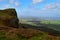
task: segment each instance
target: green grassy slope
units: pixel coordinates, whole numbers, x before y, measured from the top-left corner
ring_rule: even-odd
[[[58,36],[51,36],[44,32],[41,32],[37,30],[30,29],[28,28],[29,29],[19,28],[18,31],[20,32],[17,33],[16,29],[15,31],[11,30],[13,31],[4,32],[6,31],[0,31],[0,40],[60,40],[60,37]],[[31,36],[31,37],[30,38],[30,36]]]
[[[35,26],[44,25],[48,26],[50,28],[55,30],[60,31],[60,21],[56,20],[39,20],[41,21],[35,23],[33,22],[28,21],[30,20],[25,19],[23,20],[22,18],[22,21],[19,21],[23,24],[27,24]]]
[[[42,20],[41,23],[43,24],[47,24],[49,28],[51,28],[55,30],[60,31],[60,21],[54,20]]]

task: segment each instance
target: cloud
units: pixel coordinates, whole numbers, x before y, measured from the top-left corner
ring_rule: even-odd
[[[37,4],[43,2],[45,0],[32,0],[33,4]]]
[[[15,2],[15,4],[14,2],[15,6],[19,7],[18,6],[20,5],[19,2]]]
[[[50,3],[52,4],[48,4],[43,8],[46,9],[55,9],[53,10],[57,9],[60,9],[60,3]]]
[[[45,7],[41,8],[43,9],[37,10],[41,12],[39,13],[46,13],[51,14],[51,13],[55,14],[54,13],[56,14],[60,13],[60,3],[53,3],[49,4],[46,4]]]
[[[10,4],[6,4],[5,6],[4,4],[4,8],[11,8],[11,5]]]
[[[17,7],[21,4],[17,1],[19,0],[9,0],[9,3],[15,5]]]
[[[9,0],[9,3],[13,4],[14,2],[14,0]]]
[[[11,6],[8,4],[4,6],[7,8]]]
[[[7,8],[16,8],[10,5],[11,4],[7,4],[5,5],[4,6],[5,10]]]
[[[60,3],[50,3],[50,4],[47,4],[45,5],[46,6],[40,9],[37,9],[32,7],[32,8],[29,9],[28,10],[26,9],[26,10],[23,10],[24,13],[23,13],[24,16],[26,14],[29,15],[30,14],[34,16],[34,15],[40,15],[40,16],[42,15],[42,16],[52,16],[52,17],[59,16],[60,15]],[[35,14],[33,15],[33,14]]]
[[[4,1],[6,0],[0,0],[0,2]]]

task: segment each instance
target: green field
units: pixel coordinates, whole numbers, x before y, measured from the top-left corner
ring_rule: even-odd
[[[41,20],[41,23],[48,24],[54,24],[59,25],[60,23],[60,21],[56,20]]]
[[[54,20],[44,20],[40,22],[43,24],[47,24],[49,28],[53,28],[52,29],[60,31],[60,21]]]
[[[23,24],[27,24],[35,26],[44,25],[48,25],[48,27],[55,30],[60,31],[60,21],[58,20],[39,20],[41,21],[34,23],[36,22],[30,22],[30,20],[24,19],[25,20],[22,19],[21,23]]]

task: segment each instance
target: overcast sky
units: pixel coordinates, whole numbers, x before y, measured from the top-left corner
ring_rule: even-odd
[[[18,16],[19,17],[23,17],[21,16],[27,17],[31,16],[36,17],[60,17],[60,0],[0,0],[0,9],[13,8],[15,8],[17,12]]]

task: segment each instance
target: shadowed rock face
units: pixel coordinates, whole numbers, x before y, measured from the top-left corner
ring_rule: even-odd
[[[6,9],[4,10],[0,10],[0,25],[4,26],[8,26],[18,28],[19,24],[18,25],[19,22],[16,11],[15,9]]]

